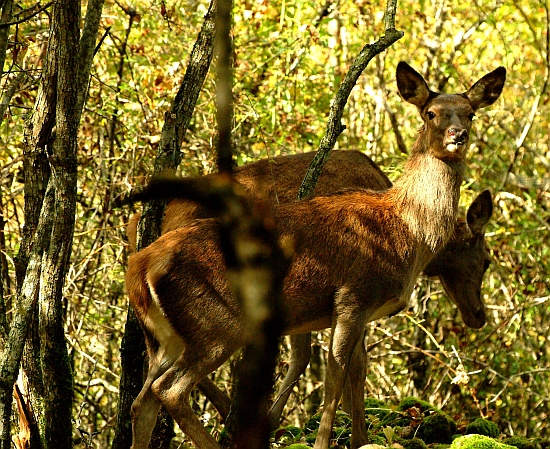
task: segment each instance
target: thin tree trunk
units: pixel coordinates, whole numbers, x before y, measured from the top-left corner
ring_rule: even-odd
[[[158,174],[166,170],[176,170],[183,156],[180,150],[182,142],[192,117],[197,100],[209,70],[214,50],[214,24],[216,13],[216,1],[212,0],[203,25],[191,54],[187,69],[170,111],[165,114],[165,119],[153,174]],[[125,330],[121,346],[121,362],[122,372],[119,388],[120,392],[113,449],[128,449],[131,445],[131,432],[130,413],[131,405],[142,388],[145,362],[145,345],[143,335],[133,309],[129,307]],[[165,203],[161,201],[152,201],[144,205],[138,229],[136,250],[146,247],[160,236],[160,227]],[[161,423],[154,430],[154,442],[149,446],[156,448],[166,447],[173,436],[168,428],[174,425],[165,413]]]
[[[9,35],[10,27],[6,27],[4,28],[0,28],[0,75],[4,74],[3,73],[3,69],[5,61]],[[0,4],[1,16],[0,23],[7,23],[11,22],[13,9],[13,0],[5,0]]]
[[[45,150],[47,145],[53,145],[52,130],[55,122],[56,96],[58,62],[54,52],[48,49],[43,66],[42,76],[32,114],[26,125],[23,167],[25,179],[24,190],[25,201],[24,212],[25,217],[22,237],[19,251],[15,260],[16,276],[18,291],[22,288],[25,278],[28,274],[31,250],[36,244],[38,222],[41,216],[46,220],[50,209],[49,203],[45,203],[45,196],[50,177],[51,171]],[[28,337],[24,351],[22,366],[29,380],[27,393],[30,403],[30,408],[33,412],[33,428],[39,428],[39,434],[31,433],[31,439],[33,446],[38,448],[42,447],[44,403],[44,391],[40,353],[39,320],[35,310],[35,301],[28,320]],[[50,46],[58,38],[51,23],[52,34],[50,38]],[[36,275],[36,281],[39,282],[41,275],[41,270]],[[38,291],[38,284],[33,287]],[[50,227],[51,223],[46,224]]]
[[[49,166],[44,150],[46,144],[50,139],[55,113],[55,90],[57,67],[56,58],[48,58],[44,61],[42,77],[33,111],[25,130],[24,168],[25,180],[24,188],[25,198],[25,223],[18,253],[15,262],[18,297],[16,301],[17,311],[12,322],[0,369],[0,378],[3,382],[0,387],[0,402],[2,409],[0,417],[0,433],[2,449],[11,447],[10,438],[10,426],[12,389],[16,378],[25,341],[29,330],[37,327],[32,322],[35,312],[35,308],[41,272],[42,243],[49,231],[45,215],[42,215],[42,224],[38,226],[44,204],[45,195],[50,173]],[[40,368],[38,353],[39,348],[31,345],[26,352],[24,365],[29,371],[32,388],[29,394],[35,413],[41,414],[42,406],[42,394]],[[37,333],[30,339],[33,343],[39,340]],[[39,437],[33,447],[40,447]]]
[[[311,195],[324,166],[339,136],[345,128],[341,121],[344,109],[350,94],[358,79],[368,64],[375,56],[384,51],[403,36],[403,32],[395,29],[395,16],[397,4],[397,0],[388,0],[385,12],[385,35],[372,44],[365,45],[353,63],[341,84],[330,109],[329,117],[327,121],[327,129],[320,143],[317,153],[312,161],[299,190],[298,199],[302,199]]]
[[[59,46],[57,50],[58,64],[56,115],[56,135],[53,147],[53,154],[49,155],[51,171],[50,182],[54,187],[55,197],[52,220],[52,232],[48,248],[43,257],[42,278],[39,295],[39,328],[44,387],[45,435],[45,448],[59,449],[72,447],[72,425],[73,377],[64,332],[63,288],[72,246],[76,206],[77,166],[76,153],[79,114],[76,109],[78,88],[76,76],[78,72],[79,27],[81,15],[80,0],[62,0],[54,6],[54,25],[57,29]]]

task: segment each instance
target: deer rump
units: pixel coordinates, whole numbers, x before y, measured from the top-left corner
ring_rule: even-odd
[[[324,407],[315,448],[328,448],[336,409],[348,370],[358,378],[365,379],[360,362],[363,345],[358,345],[366,323],[405,308],[417,277],[454,234],[465,153],[474,110],[492,104],[498,97],[504,84],[505,70],[500,68],[483,77],[464,94],[446,95],[430,91],[423,78],[405,63],[399,63],[396,73],[399,91],[405,100],[417,106],[424,123],[402,175],[393,187],[381,192],[353,190],[279,206],[276,210],[277,229],[282,243],[291,242],[296,252],[284,282],[286,333],[299,334],[328,327],[332,330],[326,379]],[[149,372],[144,387],[133,405],[133,449],[146,448],[161,402],[183,430],[200,449],[218,449],[218,445],[194,414],[187,401],[191,389],[206,375],[216,369],[241,346],[241,314],[224,277],[224,265],[218,245],[216,220],[195,220],[187,226],[168,233],[148,247],[130,257],[126,278],[128,294],[145,332],[149,355]],[[367,440],[366,425],[356,398],[362,398],[361,391],[354,391],[352,448],[361,447]],[[467,220],[480,214],[477,206]],[[360,382],[352,382],[352,388],[364,388]]]

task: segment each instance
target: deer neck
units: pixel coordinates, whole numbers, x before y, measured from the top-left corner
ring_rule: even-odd
[[[462,160],[449,162],[443,161],[424,152],[414,152],[407,162],[403,173],[391,189],[396,207],[401,217],[417,240],[425,244],[428,251],[432,256],[444,246],[452,235],[454,231],[460,193],[460,186],[462,182],[465,164]]]

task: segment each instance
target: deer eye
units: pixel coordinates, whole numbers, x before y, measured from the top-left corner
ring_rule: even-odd
[[[468,116],[469,119],[472,120],[477,116],[473,113],[470,113]]]
[[[428,111],[427,114],[427,116],[429,120],[433,120],[435,118],[436,114],[434,112],[430,111]]]

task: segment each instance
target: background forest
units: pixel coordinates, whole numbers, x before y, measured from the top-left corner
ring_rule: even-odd
[[[335,149],[358,149],[372,158],[393,181],[399,175],[420,124],[416,109],[400,100],[395,84],[395,67],[403,59],[425,76],[430,85],[447,92],[465,91],[474,81],[502,64],[508,72],[505,90],[494,106],[478,111],[470,141],[469,168],[460,198],[463,208],[485,187],[492,191],[495,207],[486,235],[493,262],[484,276],[483,293],[489,323],[479,331],[467,329],[437,280],[419,280],[410,311],[373,323],[369,330],[368,395],[392,404],[409,395],[420,397],[461,420],[490,417],[506,434],[550,438],[550,189],[549,0],[497,0],[466,2],[454,0],[402,1],[397,3],[396,26],[405,36],[370,62],[351,93],[341,122],[347,127],[338,140]],[[105,1],[100,13],[89,83],[79,84],[76,94],[84,100],[76,144],[76,209],[59,213],[61,222],[75,216],[72,248],[58,305],[49,310],[38,295],[39,314],[60,313],[74,382],[70,399],[73,441],[83,447],[112,447],[121,377],[120,352],[128,305],[124,287],[124,272],[129,251],[124,226],[138,207],[118,207],[116,202],[134,187],[144,185],[153,170],[165,117],[180,85],[210,2],[199,0]],[[236,161],[239,165],[262,158],[316,150],[325,131],[330,106],[339,85],[361,48],[384,35],[384,6],[369,0],[315,2],[306,0],[236,0],[233,11],[234,119],[232,133]],[[9,357],[5,341],[11,325],[24,310],[18,290],[26,213],[25,181],[34,168],[27,166],[35,104],[43,100],[38,87],[46,75],[54,5],[1,0],[0,38],[3,44],[0,113],[0,353],[5,364]],[[183,158],[177,173],[188,176],[215,172],[216,113],[213,64],[202,89],[181,148]],[[315,337],[314,361],[284,411],[288,423],[302,423],[318,410],[327,336],[322,332]],[[43,353],[50,334],[35,320],[40,344],[29,339],[22,364],[33,373],[33,354]],[[197,395],[196,406],[214,429],[220,426],[214,411]],[[231,393],[233,385],[231,365],[215,374],[218,384]],[[29,386],[33,381],[20,376],[17,384],[23,398]],[[14,405],[12,433],[24,426]],[[284,373],[289,354],[282,353],[279,366]],[[64,123],[57,119],[57,131],[62,138]],[[82,24],[89,2],[82,7]],[[43,357],[41,370],[49,370]]]

